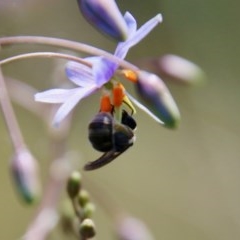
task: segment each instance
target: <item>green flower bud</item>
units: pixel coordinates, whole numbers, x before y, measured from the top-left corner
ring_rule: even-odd
[[[80,191],[78,197],[79,204],[82,208],[83,207],[90,201],[90,197],[88,191],[84,189],[80,189],[82,190]]]
[[[82,208],[82,217],[83,219],[90,218],[91,218],[95,210],[95,205],[93,203],[89,202]]]
[[[80,190],[81,186],[81,182],[82,178],[80,173],[78,171],[74,171],[70,176],[67,183],[67,191],[70,198],[72,199],[76,197],[77,197],[78,194]]]
[[[87,239],[90,238],[94,237],[96,235],[96,231],[94,222],[90,219],[88,218],[83,220],[80,226],[80,233],[82,237]]]

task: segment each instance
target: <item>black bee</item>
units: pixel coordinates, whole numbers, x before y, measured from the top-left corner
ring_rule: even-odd
[[[85,170],[92,170],[97,169],[107,164],[112,161],[124,152],[134,144],[135,138],[134,131],[137,125],[134,119],[123,109],[121,123],[116,122],[111,113],[101,112],[98,113],[91,122],[88,127],[89,131],[89,139],[94,149],[104,153],[102,156],[94,161],[88,162],[84,167]]]

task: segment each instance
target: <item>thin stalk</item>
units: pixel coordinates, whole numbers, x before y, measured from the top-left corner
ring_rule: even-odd
[[[10,57],[0,61],[0,65],[2,65],[10,63],[15,61],[20,60],[31,58],[60,58],[69,60],[78,62],[87,66],[91,67],[92,65],[90,62],[83,59],[79,57],[74,56],[67,54],[58,53],[52,52],[34,52],[32,53],[28,53],[16,55],[12,57]]]
[[[12,144],[15,150],[16,151],[17,151],[24,148],[25,146],[24,140],[23,139],[22,134],[17,121],[12,105],[10,101],[6,86],[2,72],[0,67],[0,103],[3,114],[5,121],[10,137]]]
[[[91,55],[95,55],[104,57],[114,62],[120,66],[124,68],[129,69],[133,71],[138,71],[138,68],[134,65],[115,56],[105,51],[87,44],[77,42],[69,40],[48,37],[32,36],[15,36],[11,37],[4,37],[0,38],[0,46],[7,46],[17,44],[33,44],[50,45],[52,46],[65,48],[69,49],[86,53]]]
[[[82,218],[79,207],[77,201],[77,200],[78,199],[74,198],[72,199],[71,200],[71,201],[75,214],[79,220],[81,223],[83,219]]]
[[[52,160],[49,171],[49,175],[47,183],[44,189],[45,189],[42,200],[34,218],[31,223],[26,232],[23,239],[26,240],[45,240],[56,225],[59,219],[59,215],[57,211],[58,204],[60,200],[61,195],[66,184],[67,178],[72,170],[72,167],[70,166],[69,159],[66,155],[66,138],[68,134],[70,123],[67,121],[65,125],[61,125],[60,134],[63,136],[58,137],[50,131],[50,148],[52,151]],[[49,214],[43,214],[47,212]]]

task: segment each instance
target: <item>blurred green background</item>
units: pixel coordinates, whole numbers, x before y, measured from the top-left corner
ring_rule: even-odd
[[[113,163],[98,171],[86,173],[85,176],[104,189],[118,201],[124,209],[143,220],[149,227],[156,239],[175,240],[240,240],[240,113],[239,109],[240,93],[239,78],[240,74],[239,59],[240,54],[239,1],[187,0],[133,1],[117,1],[122,11],[129,11],[135,16],[140,25],[159,12],[163,14],[164,22],[159,26],[143,41],[131,50],[127,59],[133,62],[145,57],[162,55],[166,53],[178,54],[193,61],[203,68],[208,77],[207,82],[201,87],[186,87],[169,82],[167,83],[181,111],[182,121],[178,130],[172,131],[160,127],[140,110],[136,117],[138,123],[137,140],[134,146]],[[79,12],[76,1],[53,0],[49,1],[11,0],[0,0],[0,36],[23,35],[37,35],[59,37],[88,43],[110,51],[114,50],[114,43],[102,36],[84,21]],[[1,167],[0,174],[0,239],[11,240],[20,238],[33,217],[36,206],[28,207],[20,201],[13,187],[8,168],[12,150],[2,116],[0,122],[1,137],[0,142]],[[91,147],[87,139],[87,124],[98,109],[98,95],[87,99],[77,107],[69,141],[69,149],[80,152],[83,157],[82,164],[99,156]],[[42,122],[26,110],[14,105],[23,132],[27,143],[41,164],[41,173],[44,182],[48,172],[48,141],[45,127]],[[4,75],[17,78],[32,85],[40,90],[44,90],[52,86],[51,79],[54,62],[49,60],[40,59],[20,61],[3,67]],[[94,218],[97,228],[97,239],[113,239],[112,221],[97,203],[97,211]],[[33,47],[26,46],[7,48],[1,54],[1,58],[20,52],[37,50]]]

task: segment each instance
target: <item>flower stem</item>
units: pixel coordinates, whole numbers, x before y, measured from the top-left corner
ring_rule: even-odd
[[[91,67],[92,65],[90,62],[83,59],[79,57],[74,56],[67,54],[58,53],[52,52],[35,52],[31,53],[27,53],[13,56],[0,61],[0,65],[5,65],[3,64],[11,63],[11,62],[23,59],[34,58],[61,58],[73,61],[75,61],[88,66]]]
[[[12,105],[9,98],[6,86],[2,72],[0,67],[0,103],[3,114],[8,130],[11,140],[12,143],[15,150],[16,151],[23,149],[25,146],[25,144],[19,127]]]
[[[75,214],[80,222],[82,221],[82,219],[80,211],[79,206],[76,200],[76,198],[72,199],[71,200],[72,204],[74,212],[75,212]]]
[[[0,38],[0,46],[5,46],[16,44],[36,44],[49,45],[57,47],[67,48],[73,50],[82,52],[87,53],[91,55],[95,55],[104,57],[116,63],[120,66],[124,68],[129,69],[133,71],[138,71],[138,68],[134,65],[115,56],[105,51],[98,48],[96,48],[87,44],[76,42],[74,41],[48,37],[34,36],[14,36],[12,37],[4,37]]]

